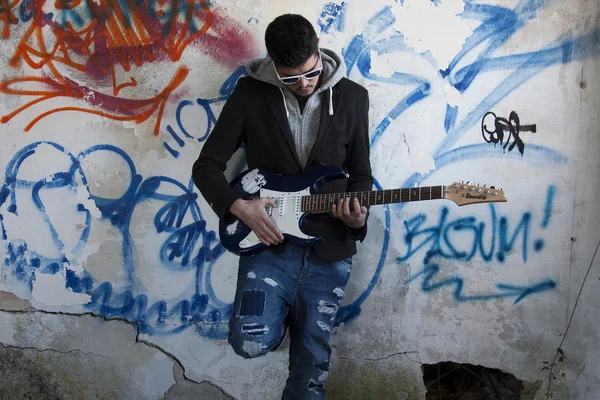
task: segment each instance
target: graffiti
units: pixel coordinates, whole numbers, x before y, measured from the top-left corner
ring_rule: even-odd
[[[231,306],[216,295],[210,277],[225,253],[214,231],[208,228],[191,181],[184,183],[166,176],[141,177],[130,157],[118,147],[100,144],[75,155],[54,142],[36,142],[18,151],[6,167],[5,182],[0,189],[0,232],[9,249],[4,268],[30,292],[37,276],[64,274],[67,289],[91,297],[85,308],[94,313],[138,322],[145,333],[167,336],[192,327],[203,337],[225,338]],[[0,91],[6,95],[35,97],[1,119],[3,124],[34,105],[56,97],[81,99],[93,108],[63,107],[42,113],[27,125],[26,131],[47,116],[60,111],[81,111],[120,121],[143,122],[156,116],[155,135],[159,130],[164,109],[190,73],[186,66],[176,64],[165,85],[150,98],[124,97],[140,86],[136,68],[152,63],[178,62],[188,46],[199,46],[204,53],[234,71],[213,96],[177,98],[174,122],[165,125],[171,141],[162,143],[171,156],[178,158],[187,141],[205,141],[216,122],[217,107],[227,100],[239,78],[247,73],[238,63],[250,60],[253,46],[252,36],[206,1],[147,1],[111,0],[91,2],[70,1],[0,0],[0,22],[5,40],[16,32],[22,33],[10,62],[11,68],[23,64],[46,75],[13,77],[0,84]],[[489,132],[483,137],[509,147],[506,155],[485,143],[454,145],[489,115],[488,111],[528,80],[548,67],[600,54],[599,31],[582,37],[560,37],[554,44],[520,54],[506,54],[502,46],[535,17],[547,2],[523,0],[513,9],[467,2],[462,17],[481,22],[446,69],[440,69],[430,53],[417,54],[405,44],[402,33],[394,29],[395,17],[389,6],[372,16],[361,33],[352,36],[342,51],[348,72],[383,86],[390,85],[390,96],[400,96],[375,124],[370,146],[379,146],[384,135],[391,135],[392,121],[432,96],[433,79],[443,79],[463,96],[470,96],[469,108],[447,104],[439,119],[445,134],[432,154],[435,170],[410,175],[401,186],[411,187],[460,162],[484,159],[512,160],[532,166],[551,166],[567,163],[565,154],[545,146],[527,145],[528,157],[523,159],[519,133],[534,130],[535,126],[521,126],[516,115]],[[405,252],[394,261],[415,263],[420,271],[408,277],[426,293],[443,289],[452,290],[454,300],[460,302],[509,298],[516,303],[557,287],[552,277],[532,282],[492,282],[493,290],[472,289],[466,274],[445,272],[444,262],[478,261],[487,265],[504,265],[518,257],[525,263],[548,247],[541,234],[552,224],[552,208],[557,189],[550,185],[538,226],[535,212],[529,210],[510,215],[491,205],[487,216],[457,216],[444,206],[436,213],[419,213],[397,224],[409,205],[404,203],[384,207],[384,229],[377,265],[368,285],[354,301],[338,310],[335,325],[355,319],[376,285],[386,264],[393,228],[400,229]],[[176,295],[157,295],[144,286],[136,253],[136,239],[131,224],[135,212],[152,210],[150,236],[159,240],[154,253],[158,268],[167,275],[193,271],[194,281]],[[90,244],[91,226],[99,219],[118,231],[123,273],[120,282],[101,280],[81,266],[85,259],[84,251]],[[94,195],[81,163],[102,151],[118,156],[127,166],[130,179],[124,192],[113,199]],[[55,254],[48,254],[25,241],[14,240],[8,224],[30,202],[41,219],[39,231],[48,231]],[[89,202],[64,203],[81,225],[75,241],[65,241],[59,226],[70,223],[53,220],[45,196],[63,190],[86,193]],[[400,71],[382,77],[370,69],[373,54],[378,55],[404,53],[424,59],[438,78]],[[42,146],[54,148],[70,165],[38,179],[24,179],[21,167],[38,154]],[[346,29],[346,2],[325,4],[317,21],[322,33],[334,35]],[[488,92],[470,87],[488,71],[506,71],[501,81],[488,80]],[[191,110],[206,117],[206,126],[196,129],[184,118]],[[11,30],[16,23],[30,25]],[[53,41],[45,41],[44,35],[52,35]],[[401,86],[409,93],[398,95]],[[92,217],[96,207],[101,216]]]
[[[20,3],[19,13],[22,22],[31,22],[18,43],[8,66],[15,68],[24,63],[34,70],[48,69],[50,76],[21,76],[10,78],[0,84],[0,92],[10,95],[36,97],[1,118],[0,122],[5,123],[34,105],[56,97],[79,99],[93,107],[60,107],[42,113],[30,121],[24,131],[28,131],[40,120],[55,113],[66,111],[84,112],[119,121],[128,121],[139,124],[156,115],[154,134],[158,135],[162,118],[168,99],[187,77],[190,69],[181,65],[174,71],[169,82],[153,97],[141,99],[137,96],[127,97],[119,96],[124,89],[129,88],[128,96],[133,95],[132,89],[138,87],[138,82],[133,75],[134,69],[150,63],[168,61],[173,63],[180,60],[185,49],[193,43],[202,47],[204,53],[226,66],[235,68],[240,60],[251,57],[255,47],[253,39],[241,26],[220,11],[211,9],[205,0],[151,1],[146,2],[107,0],[98,2],[26,0]],[[3,33],[5,40],[11,36],[7,29],[9,20],[18,23],[4,6],[1,12],[5,21]],[[79,84],[81,74],[85,75],[86,86]],[[26,83],[32,83],[40,89],[27,89]],[[68,77],[64,68],[74,77]],[[17,1],[10,3],[13,9]]]
[[[547,1],[521,0],[514,9],[496,5],[485,5],[467,1],[461,17],[481,22],[446,69],[439,70],[440,76],[459,92],[464,95],[468,93],[472,83],[485,72],[502,70],[511,71],[507,77],[497,83],[470,109],[462,112],[463,117],[458,119],[460,107],[447,104],[444,125],[447,134],[431,154],[437,169],[428,173],[413,173],[401,186],[406,187],[416,186],[444,168],[460,161],[498,158],[498,154],[482,144],[452,148],[464,135],[484,117],[485,113],[528,80],[551,66],[577,61],[600,55],[600,30],[578,37],[562,37],[553,44],[537,50],[518,54],[494,56],[495,52],[530,21],[546,6]],[[417,54],[405,44],[403,34],[394,29],[395,17],[390,7],[385,7],[370,19],[363,31],[352,38],[343,50],[343,54],[349,76],[355,71],[369,81],[411,88],[409,93],[400,99],[375,127],[371,137],[371,147],[376,146],[384,133],[388,131],[393,120],[397,119],[406,111],[431,95],[431,83],[427,78],[396,70],[389,76],[379,76],[371,71],[371,53],[380,54],[408,53],[420,57],[433,67],[437,65],[429,53]],[[336,323],[348,322],[360,314],[360,308],[375,286],[385,262],[381,261],[378,265],[368,286],[356,300],[340,309]],[[547,147],[530,145],[528,149],[528,160],[518,159],[531,165],[550,165],[566,163],[567,159],[563,154]],[[382,248],[382,257],[387,257],[387,252],[389,236],[386,236]],[[386,208],[386,231],[392,228],[389,215],[391,209]],[[394,211],[399,214],[406,204],[401,203],[393,206]],[[479,88],[470,95],[481,96]],[[545,291],[551,285],[542,285]],[[513,285],[515,291],[521,285]],[[534,246],[541,246],[539,240]]]
[[[532,213],[526,211],[516,223],[511,233],[509,218],[505,216],[498,218],[495,205],[490,204],[490,224],[471,216],[450,220],[448,208],[442,207],[438,221],[426,227],[427,216],[423,214],[417,215],[404,222],[405,232],[403,239],[407,249],[405,254],[397,258],[398,263],[405,262],[414,257],[416,253],[424,252],[423,269],[409,278],[410,282],[422,276],[421,289],[427,292],[447,286],[454,286],[454,299],[461,302],[506,297],[516,297],[515,304],[526,297],[556,287],[556,281],[548,279],[529,285],[518,285],[503,283],[496,284],[497,292],[475,295],[466,295],[464,279],[460,276],[453,276],[434,281],[440,272],[440,266],[432,262],[433,258],[449,259],[459,261],[469,261],[477,257],[488,263],[494,259],[500,263],[504,263],[511,252],[520,244],[522,262],[527,263],[530,251],[539,252],[544,248],[544,239],[536,239],[532,247],[530,244]],[[550,186],[547,192],[542,227],[547,227],[550,222],[552,203],[557,190],[554,186]]]
[[[21,241],[11,241],[1,220],[3,239],[7,240],[8,255],[3,264],[12,271],[16,280],[31,290],[37,274],[64,274],[66,280],[65,287],[76,293],[88,294],[92,299],[84,306],[87,310],[109,317],[119,317],[140,323],[143,332],[154,334],[173,334],[193,326],[201,336],[225,338],[227,327],[222,322],[228,319],[231,312],[231,305],[222,301],[215,295],[210,278],[215,263],[225,252],[214,231],[208,230],[191,181],[186,185],[165,176],[156,176],[144,179],[138,174],[130,157],[119,148],[109,145],[96,145],[75,156],[58,144],[50,142],[35,142],[18,151],[6,168],[5,183],[0,191],[0,211],[19,216],[19,205],[31,198],[35,207],[42,216],[43,225],[35,228],[40,232],[48,230],[58,254],[53,256],[40,254]],[[88,243],[92,220],[90,207],[80,203],[75,205],[78,214],[83,214],[82,229],[74,244],[68,245],[46,208],[44,198],[50,190],[58,191],[66,187],[73,193],[83,190],[101,213],[100,218],[106,220],[121,233],[123,266],[125,280],[116,294],[113,283],[99,281],[87,271],[77,274],[76,269],[83,262],[82,253]],[[132,216],[137,209],[147,206],[148,202],[164,203],[154,214],[153,223],[156,234],[163,238],[156,255],[165,271],[178,272],[195,270],[195,279],[184,293],[171,300],[156,299],[153,303],[146,293],[137,293],[144,288],[137,275],[134,239],[130,231]],[[131,179],[125,192],[120,198],[107,198],[90,194],[88,180],[82,167],[87,157],[100,151],[119,156],[128,166]],[[20,168],[44,146],[49,146],[69,158],[70,167],[66,170],[53,173],[39,180],[24,180],[19,178]]]
[[[17,18],[13,11],[15,7],[19,0],[13,0],[11,3],[10,0],[0,0],[0,22],[3,22],[2,34],[1,37],[6,40],[10,35],[10,25],[16,25],[18,22]]]
[[[508,145],[508,152],[512,151],[516,145],[520,154],[523,156],[525,145],[520,136],[520,132],[536,132],[536,125],[521,125],[519,117],[517,113],[512,110],[509,116],[509,119],[498,117],[491,111],[485,114],[482,120],[481,125],[482,136],[487,143],[500,144],[505,152]],[[486,124],[486,117],[488,121],[493,118],[493,130],[489,130]],[[508,132],[508,136],[504,143],[505,133]],[[509,145],[511,139],[513,140],[512,144]],[[489,115],[491,118],[487,118]]]
[[[202,110],[206,115],[206,119],[207,123],[204,131],[198,133],[200,137],[195,137],[185,127],[183,122],[182,113],[183,109],[189,106],[194,106],[194,102],[190,100],[184,100],[179,103],[176,110],[176,119],[178,130],[177,133],[171,124],[166,126],[167,131],[180,148],[185,147],[185,142],[181,135],[189,139],[195,139],[199,142],[202,142],[208,138],[208,136],[217,120],[214,112],[212,109],[212,105],[226,101],[234,90],[237,80],[241,77],[247,75],[247,71],[245,66],[240,66],[224,83],[219,92],[220,96],[212,98],[200,98],[196,99],[195,103],[200,106]],[[175,158],[179,157],[180,152],[172,147],[168,142],[163,142],[163,145],[170,154]]]
[[[322,33],[328,33],[333,30],[340,32],[344,31],[345,21],[345,11],[347,4],[346,2],[342,2],[340,5],[330,2],[329,2],[324,5],[317,23],[320,28]]]

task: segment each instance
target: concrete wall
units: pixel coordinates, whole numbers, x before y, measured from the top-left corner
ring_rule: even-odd
[[[600,384],[600,344],[599,261],[586,276],[600,233],[598,204],[600,167],[600,6],[596,0],[515,0],[467,2],[444,0],[303,1],[145,1],[53,1],[17,0],[0,5],[1,121],[0,251],[3,261],[0,278],[0,391],[9,398],[26,394],[38,398],[186,398],[193,395],[209,398],[278,398],[286,376],[287,355],[283,350],[249,362],[234,355],[224,340],[234,292],[236,257],[223,251],[216,234],[217,220],[190,182],[190,169],[247,60],[266,54],[261,38],[268,22],[283,12],[301,12],[314,23],[324,46],[343,53],[351,78],[370,89],[372,161],[378,188],[448,184],[459,179],[503,188],[509,202],[458,207],[448,200],[373,207],[368,238],[359,248],[335,336],[329,398],[421,399],[425,392],[420,365],[449,361],[499,368],[540,387],[536,399],[545,398],[549,373],[543,367],[553,360],[577,304],[562,350],[567,357],[556,365],[550,390],[556,399],[596,399]],[[245,167],[239,157],[231,163],[231,175]]]

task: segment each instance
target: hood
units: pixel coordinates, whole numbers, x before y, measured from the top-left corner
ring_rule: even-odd
[[[339,56],[332,50],[322,48],[320,49],[323,65],[324,65],[323,80],[321,86],[312,94],[322,92],[329,89],[339,82],[346,75],[346,69],[345,65]],[[278,80],[274,69],[272,60],[269,58],[263,58],[250,61],[247,65],[248,75],[253,78],[273,85],[279,88],[286,88],[286,86]]]

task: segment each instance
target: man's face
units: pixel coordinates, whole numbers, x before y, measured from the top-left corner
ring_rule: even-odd
[[[303,74],[322,67],[320,57],[316,54],[309,58],[306,62],[297,68],[281,67],[277,67],[277,70],[281,78]],[[322,74],[313,79],[301,78],[297,83],[285,86],[300,96],[309,96],[314,92],[320,81]]]

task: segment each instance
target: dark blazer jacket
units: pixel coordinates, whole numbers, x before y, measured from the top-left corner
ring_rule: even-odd
[[[350,178],[329,182],[322,187],[322,192],[329,193],[371,190],[373,182],[369,155],[368,113],[369,105],[368,90],[344,77],[333,87],[334,114],[330,117],[328,110],[330,91],[322,92],[320,128],[305,168],[301,166],[297,156],[282,97],[279,88],[250,77],[244,77],[239,80],[235,89],[226,103],[193,168],[193,181],[219,218],[228,220],[230,206],[240,197],[231,189],[223,173],[231,156],[243,143],[249,169],[262,168],[285,175],[296,175],[307,169],[318,166],[334,166],[345,169]],[[320,236],[324,239],[311,244],[321,257],[329,261],[345,259],[356,253],[355,240],[363,240],[366,234],[366,226],[356,231],[349,229],[344,222],[328,214],[322,214],[305,225],[308,234]],[[274,251],[285,246],[285,242],[270,249]]]

